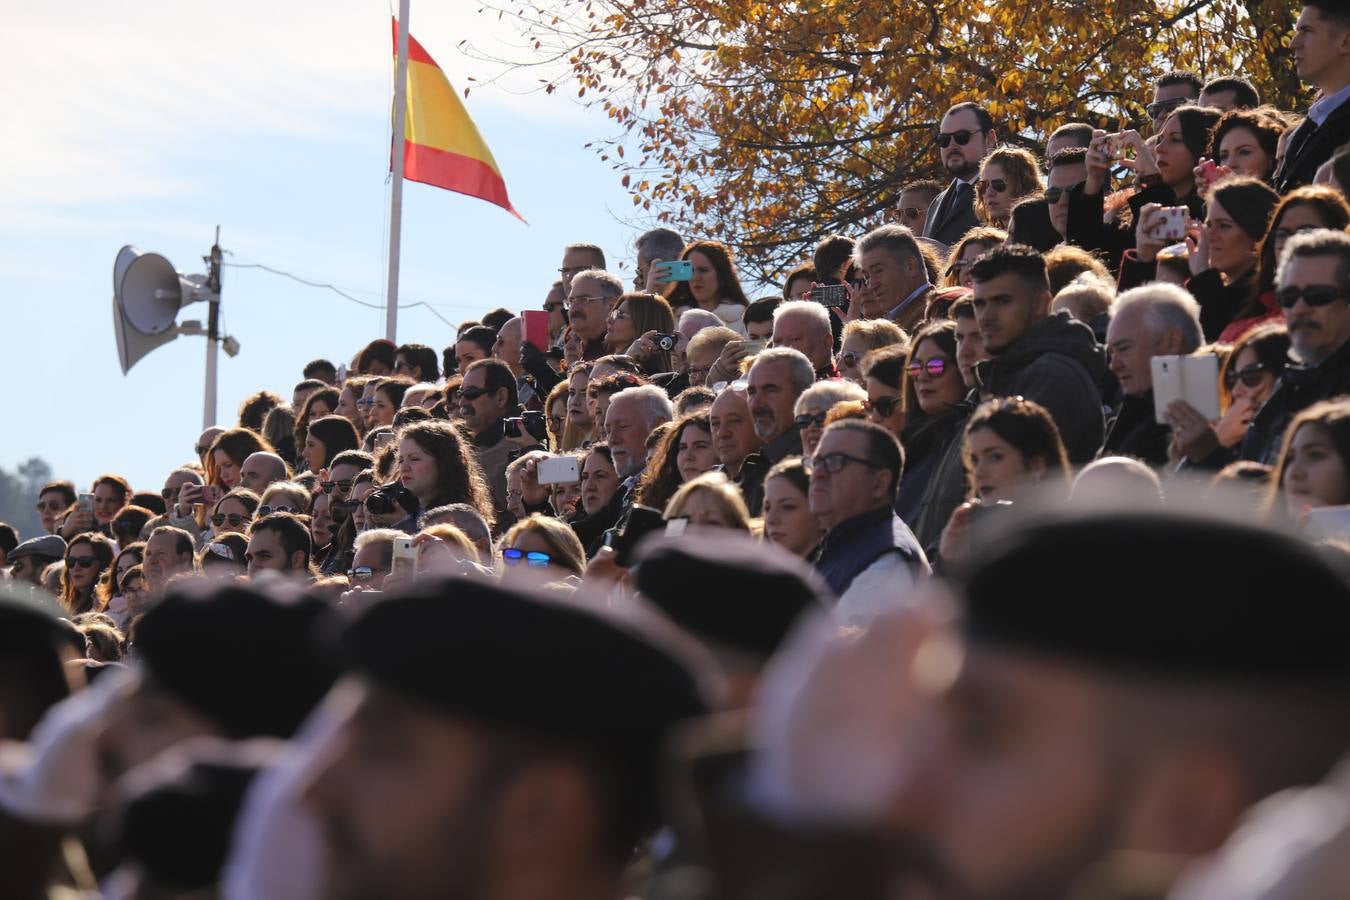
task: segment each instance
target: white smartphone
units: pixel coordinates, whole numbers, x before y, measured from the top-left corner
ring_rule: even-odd
[[[416,550],[413,546],[411,538],[395,538],[393,543],[391,569],[390,574],[395,577],[410,578],[414,577],[416,569]]]
[[[1155,406],[1155,422],[1166,424],[1165,411],[1171,402],[1178,399],[1183,400],[1211,422],[1220,417],[1218,377],[1218,358],[1210,353],[1202,356],[1185,356],[1171,355],[1155,356],[1150,360]]]
[[[577,458],[572,456],[554,456],[540,461],[537,470],[538,480],[541,485],[554,484],[569,484],[578,482],[580,478],[578,462]]]

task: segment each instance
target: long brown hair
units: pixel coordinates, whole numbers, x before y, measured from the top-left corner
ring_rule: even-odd
[[[97,568],[87,592],[81,595],[71,579],[69,566],[64,567],[61,574],[60,602],[68,615],[73,616],[96,610],[100,603],[100,581],[113,562],[115,554],[114,545],[107,537],[95,532],[86,532],[75,536],[67,547],[66,556],[69,557],[74,548],[81,544],[87,544],[91,546],[97,561]]]
[[[317,403],[324,403],[329,409],[328,415],[336,414],[340,399],[340,392],[333,388],[324,388],[313,392],[305,400],[295,420],[293,435],[297,451],[302,448],[308,427],[313,417],[312,407]]]
[[[275,452],[273,446],[255,432],[244,428],[234,428],[222,432],[213,442],[206,456],[205,465],[206,484],[221,486],[215,460],[215,452],[222,449],[237,466],[242,466],[245,459],[254,452]]]
[[[749,305],[749,301],[743,290],[736,271],[731,249],[724,243],[712,240],[700,240],[687,245],[681,255],[681,260],[688,260],[692,252],[699,252],[708,258],[719,281],[719,301],[730,302],[744,307]],[[698,304],[690,290],[688,282],[678,282],[670,300],[671,308],[678,309],[684,307],[697,308]]]
[[[688,416],[673,424],[661,439],[659,447],[638,483],[635,495],[636,502],[642,505],[663,509],[683,483],[683,479],[678,469],[679,442],[684,431],[691,426],[697,427],[711,434],[710,416],[706,410]]]
[[[457,503],[467,503],[475,508],[490,526],[494,524],[496,515],[486,478],[468,440],[458,426],[441,420],[426,420],[406,426],[398,434],[398,438],[411,440],[434,460],[437,468],[438,483],[436,493],[425,506],[430,508]]]

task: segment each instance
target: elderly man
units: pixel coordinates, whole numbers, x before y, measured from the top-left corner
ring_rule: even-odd
[[[654,385],[643,385],[621,390],[612,396],[605,418],[605,432],[615,470],[621,479],[634,483],[646,465],[646,440],[654,428],[674,419],[674,407],[665,391]]]
[[[583,343],[582,359],[594,360],[609,353],[605,340],[611,303],[624,292],[623,282],[617,276],[599,269],[587,269],[578,273],[571,281],[567,303],[569,322],[573,332]]]
[[[42,584],[42,575],[47,566],[62,560],[67,549],[66,541],[58,535],[50,534],[28,539],[18,544],[6,557],[10,567],[10,577],[14,583],[39,588]]]
[[[1119,381],[1125,397],[1119,411],[1107,430],[1102,456],[1133,456],[1158,467],[1167,464],[1171,433],[1168,425],[1157,423],[1154,408],[1151,359],[1156,356],[1191,354],[1203,341],[1197,301],[1184,289],[1172,284],[1155,283],[1125,292],[1112,305],[1106,345],[1110,369]]]
[[[795,426],[795,405],[799,396],[815,382],[815,371],[809,359],[799,351],[789,348],[773,348],[757,355],[747,375],[746,398],[756,437],[764,443],[762,448],[744,460],[738,482],[751,514],[758,515],[763,503],[763,480],[770,468],[785,458],[802,452],[800,433]]]
[[[864,236],[856,245],[855,262],[867,283],[856,299],[856,318],[887,318],[911,334],[925,318],[928,298],[932,291],[921,250],[913,232],[901,225],[889,224],[876,229]]]
[[[142,563],[147,589],[153,595],[160,595],[171,578],[178,574],[192,571],[194,566],[194,543],[192,535],[186,530],[171,526],[159,526],[154,529],[147,540]]]
[[[239,486],[254,492],[260,496],[270,484],[290,479],[290,468],[280,456],[272,452],[260,451],[249,455],[241,466]]]
[[[815,371],[817,380],[838,378],[839,374],[833,360],[833,337],[829,312],[823,305],[812,301],[795,300],[783,303],[774,310],[772,346],[795,349],[807,357]]]

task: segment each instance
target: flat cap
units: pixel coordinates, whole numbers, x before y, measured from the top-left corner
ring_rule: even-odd
[[[677,624],[700,638],[766,657],[775,652],[801,614],[809,608],[828,609],[832,602],[828,587],[803,561],[779,547],[748,537],[725,532],[716,534],[688,534],[675,538],[655,538],[641,545],[635,576],[638,590]]]
[[[67,542],[57,534],[47,534],[27,539],[19,544],[8,554],[8,559],[13,560],[23,556],[34,555],[58,559],[63,558],[67,548]]]
[[[1027,518],[991,541],[961,579],[965,603],[964,628],[971,639],[1098,668],[1149,676],[1235,683],[1345,686],[1350,680],[1350,583],[1324,552],[1299,538],[1248,524],[1208,516],[1160,511],[1098,511]]]

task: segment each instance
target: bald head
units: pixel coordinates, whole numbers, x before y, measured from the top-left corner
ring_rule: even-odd
[[[286,462],[278,455],[271,452],[255,452],[246,458],[240,470],[240,486],[260,495],[273,483],[286,480],[288,476]]]

